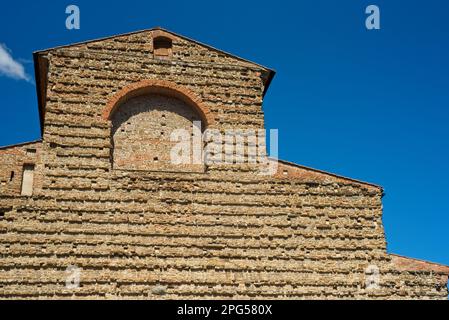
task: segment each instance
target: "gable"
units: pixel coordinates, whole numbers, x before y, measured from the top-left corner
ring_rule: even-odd
[[[34,58],[41,130],[43,130],[45,112],[47,100],[48,71],[51,58],[55,56],[66,56],[58,61],[59,65],[72,68],[76,65],[78,69],[74,68],[76,74],[83,72],[82,68],[89,69],[101,69],[105,71],[116,70],[130,71],[138,73],[148,69],[149,61],[158,61],[166,75],[181,74],[189,75],[188,70],[194,68],[206,70],[208,77],[214,77],[223,90],[227,90],[231,87],[238,86],[237,82],[249,83],[254,87],[249,90],[242,88],[242,94],[240,98],[246,104],[247,96],[254,96],[254,92],[262,91],[262,97],[266,92],[275,73],[274,71],[255,63],[217,49],[188,38],[160,28],[156,28],[64,46],[34,52]],[[161,48],[163,54],[158,54],[155,39],[164,39],[170,42],[171,48]],[[81,64],[81,60],[94,60],[94,63],[85,65]],[[208,83],[202,83],[199,85],[210,85],[212,93],[217,90]],[[116,61],[111,62],[110,57],[117,57]],[[108,58],[101,62],[102,57]],[[225,98],[218,98],[217,102]],[[196,82],[191,84],[197,86]]]
[[[224,64],[233,64],[256,68],[267,72],[267,81],[269,77],[268,74],[271,73],[271,77],[274,76],[275,71],[251,61],[200,42],[161,28],[158,27],[149,29],[108,37],[67,45],[36,51],[35,54],[46,54],[58,49],[83,48],[95,51],[123,53],[138,55],[154,54],[154,39],[161,37],[171,39],[173,44],[173,58],[185,61],[193,61],[197,62],[201,60],[205,63]]]

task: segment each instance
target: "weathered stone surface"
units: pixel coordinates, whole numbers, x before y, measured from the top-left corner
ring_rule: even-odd
[[[184,130],[189,133],[188,137],[190,140],[193,133],[192,126],[193,121],[201,123],[201,117],[182,101],[165,96],[153,94],[146,94],[129,100],[121,105],[117,111],[112,115],[112,130],[111,134],[113,138],[113,169],[138,170],[197,171],[202,169],[196,165],[186,165],[181,169],[179,164],[172,164],[171,160],[170,151],[178,142],[171,139],[171,134],[176,130]],[[193,153],[189,152],[190,159]]]
[[[448,293],[446,286],[448,270],[429,263],[412,263],[387,254],[382,219],[382,188],[373,185],[281,161],[275,176],[258,175],[253,165],[211,165],[206,168],[183,167],[181,171],[171,167],[167,160],[168,141],[160,132],[188,125],[192,120],[201,119],[205,127],[219,129],[264,129],[262,105],[268,69],[162,30],[156,29],[40,52],[40,59],[48,59],[48,72],[41,75],[48,85],[42,85],[45,111],[42,141],[0,149],[0,298],[116,298],[153,299],[198,298],[375,299],[425,298],[445,299]],[[22,171],[25,164],[35,164],[33,196],[21,196]],[[81,286],[75,290],[66,288],[66,269],[69,265],[81,268]],[[367,289],[367,268],[372,264],[379,269],[379,289]],[[172,40],[172,49],[154,54],[153,38],[162,35]]]

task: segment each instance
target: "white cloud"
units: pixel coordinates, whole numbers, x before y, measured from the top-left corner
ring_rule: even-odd
[[[0,43],[0,74],[11,78],[20,80],[24,80],[28,82],[32,82],[31,77],[26,73],[23,65],[12,57],[11,52],[5,45]]]

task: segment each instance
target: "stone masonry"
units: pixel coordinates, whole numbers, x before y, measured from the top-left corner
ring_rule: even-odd
[[[276,175],[259,175],[253,164],[201,165],[175,166],[169,162],[170,131],[177,128],[191,128],[193,121],[200,121],[204,129],[264,129],[263,98],[274,75],[272,70],[160,28],[40,51],[34,54],[42,135],[41,141],[0,148],[0,298],[95,299],[180,299],[446,299],[449,267],[409,258],[388,254],[382,222],[382,187],[286,162],[280,160]],[[75,289],[66,287],[69,266],[80,268],[80,285]]]

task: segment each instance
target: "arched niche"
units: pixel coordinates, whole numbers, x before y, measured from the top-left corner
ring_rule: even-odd
[[[204,170],[203,165],[193,162],[193,156],[190,157],[190,161],[182,163],[173,162],[173,150],[180,141],[172,138],[175,131],[183,130],[190,146],[190,153],[192,153],[194,126],[200,134],[204,127],[201,117],[196,111],[183,101],[171,96],[150,93],[131,98],[122,104],[111,116],[112,128],[111,132],[113,148],[112,152],[113,168],[125,170],[173,171],[178,172],[200,172]]]
[[[176,85],[158,82],[145,82],[129,86],[114,96],[103,112],[103,117],[111,122],[112,126],[111,134],[112,150],[111,148],[112,168],[119,170],[139,170],[185,172],[204,172],[204,165],[195,160],[193,155],[189,163],[173,163],[172,150],[179,141],[172,141],[172,133],[176,130],[184,130],[192,138],[191,152],[193,153],[193,144],[198,135],[194,136],[194,132],[201,133],[214,121],[209,111],[200,99],[187,90]],[[197,130],[193,129],[195,124]]]

